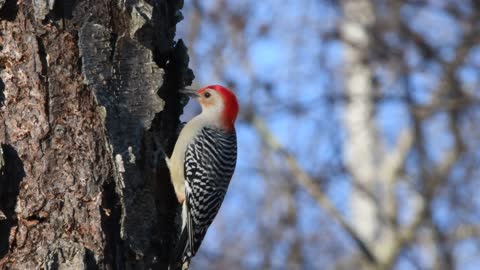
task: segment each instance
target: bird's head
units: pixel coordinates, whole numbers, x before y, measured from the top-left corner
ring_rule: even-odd
[[[235,121],[239,110],[239,107],[237,99],[234,93],[225,87],[218,85],[211,85],[195,91],[188,89],[182,90],[182,93],[187,94],[195,98],[200,104],[202,108],[202,115],[219,125],[221,127],[227,130],[233,130]]]

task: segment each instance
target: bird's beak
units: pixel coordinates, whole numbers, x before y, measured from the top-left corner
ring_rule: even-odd
[[[198,98],[199,96],[196,92],[196,91],[197,90],[188,88],[184,88],[179,90],[180,93],[188,96],[192,98]]]

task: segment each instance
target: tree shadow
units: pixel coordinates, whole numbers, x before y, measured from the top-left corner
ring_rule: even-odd
[[[10,145],[6,144],[2,144],[4,166],[0,170],[0,211],[2,211],[4,216],[0,222],[0,259],[8,252],[10,231],[12,227],[17,225],[17,221],[14,212],[17,197],[19,193],[20,183],[26,175],[24,169],[23,163],[19,157],[17,151]]]

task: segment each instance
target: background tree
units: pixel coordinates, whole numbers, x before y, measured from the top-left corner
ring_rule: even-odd
[[[176,234],[174,219],[177,206],[160,149],[172,150],[184,102],[176,90],[190,83],[193,78],[183,43],[174,41],[176,23],[182,18],[180,11],[182,1],[171,0],[137,1],[65,1],[45,0],[23,1],[8,0],[0,2],[0,69],[0,144],[0,269],[165,269]]]
[[[377,1],[373,0],[231,1],[218,0],[208,1],[189,0],[185,2],[185,21],[180,24],[180,36],[185,38],[199,85],[215,82],[230,85],[240,97],[243,123],[239,126],[239,163],[226,201],[192,266],[201,269],[357,269],[361,266],[365,269],[476,269],[480,266],[479,253],[480,205],[476,195],[479,183],[480,113],[480,54],[479,39],[480,7],[477,1]]]

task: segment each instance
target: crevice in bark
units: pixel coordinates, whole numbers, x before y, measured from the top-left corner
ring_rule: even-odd
[[[19,194],[20,184],[25,176],[25,173],[23,163],[15,149],[10,145],[6,144],[2,144],[3,158],[5,163],[2,169],[0,167],[0,209],[4,214],[6,219],[0,221],[0,259],[8,252],[10,231],[12,227],[17,226],[18,221],[14,212],[17,195]]]
[[[37,224],[43,222],[47,220],[45,217],[42,217],[37,214],[35,214],[26,218],[26,221],[33,222],[35,222]]]
[[[2,79],[0,77],[0,107],[4,105],[5,100],[5,96],[4,92],[5,88],[5,85]],[[1,66],[0,68],[1,70]]]
[[[110,44],[111,52],[109,57],[108,60],[111,63],[113,63],[115,54],[116,52],[116,47],[118,39],[118,34],[117,34],[113,32],[110,35]]]
[[[93,251],[89,249],[85,249],[84,261],[84,265],[85,265],[87,270],[95,270],[100,269],[99,265],[98,264]]]
[[[47,57],[46,49],[44,44],[42,38],[37,36],[36,38],[38,45],[38,54],[40,59],[41,65],[41,73],[39,73],[43,76],[41,78],[43,82],[47,84],[46,86],[48,87],[48,77],[47,79],[48,73],[48,66],[46,57]]]
[[[7,0],[4,4],[2,8],[0,10],[0,19],[3,19],[9,21],[14,21],[16,18],[18,10],[17,1],[15,0]]]
[[[69,20],[73,18],[73,10],[75,6],[76,2],[75,0],[63,0],[59,1],[55,1],[53,8],[50,12],[48,16],[55,20],[62,19],[69,19]]]
[[[52,257],[50,261],[51,263],[50,262],[50,267],[47,267],[47,270],[57,270],[59,267],[59,258],[58,258],[59,256],[56,252]]]
[[[50,120],[50,108],[49,103],[50,95],[49,88],[48,71],[47,54],[46,50],[45,45],[41,37],[37,36],[36,38],[38,46],[38,55],[40,60],[41,66],[40,79],[42,82],[42,84],[45,88],[45,101],[46,99],[45,106],[45,112],[48,119]],[[50,121],[47,122],[50,124]]]
[[[121,203],[115,188],[115,181],[111,179],[103,185],[102,209],[100,209],[101,215],[102,228],[105,233],[106,241],[106,246],[104,250],[104,257],[106,261],[112,262],[114,266],[113,269],[121,270],[125,269],[124,263],[124,257],[122,253],[124,249],[124,242],[120,236],[121,227],[120,223],[122,210],[120,204]]]

